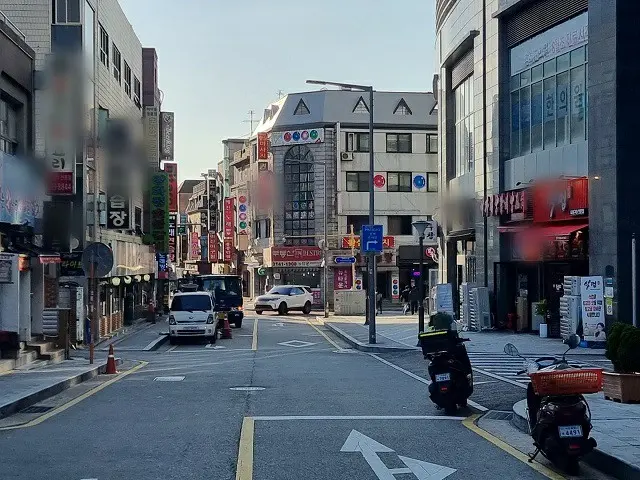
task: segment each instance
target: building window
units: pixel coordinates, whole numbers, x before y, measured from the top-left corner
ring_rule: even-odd
[[[315,245],[315,204],[313,155],[306,145],[292,147],[286,152],[284,160],[285,190],[285,207],[284,211],[285,217],[284,233],[287,245]]]
[[[360,235],[363,225],[369,225],[369,217],[366,215],[347,215],[347,234],[351,234],[351,225],[353,225],[353,229],[354,235]]]
[[[474,132],[473,107],[473,75],[464,80],[454,91],[455,127],[455,147],[456,169],[456,176],[460,176],[472,171],[474,162],[474,142],[473,138]]]
[[[386,151],[389,153],[412,153],[412,134],[404,134],[388,133],[386,136]]]
[[[411,110],[404,99],[401,99],[399,103],[397,105],[393,113],[395,115],[412,115],[412,111]]]
[[[412,192],[412,174],[409,172],[388,172],[387,177],[387,192]]]
[[[118,48],[113,44],[113,53],[112,57],[113,67],[113,73],[114,77],[120,85],[122,78],[121,73],[121,69],[122,63],[121,54]]]
[[[369,152],[369,133],[364,133],[348,132],[347,135],[347,151],[354,152]]]
[[[136,233],[141,232],[142,232],[142,210],[140,207],[136,206],[134,212],[134,220]]]
[[[100,61],[109,69],[109,37],[106,31],[102,25],[100,25]]]
[[[133,93],[134,97],[133,98],[135,105],[139,108],[141,108],[140,98],[141,94],[141,87],[140,80],[136,77],[134,75],[133,89]]]
[[[54,0],[52,3],[53,12],[52,18],[54,19],[54,23],[58,24],[75,23],[80,23],[80,0]]]
[[[4,100],[0,100],[0,151],[8,154],[15,155],[17,151],[18,144],[17,137],[17,124],[18,112],[13,106]]]
[[[369,109],[367,105],[362,96],[360,96],[357,102],[352,111],[352,113],[359,114],[369,114]]]
[[[586,84],[587,58],[587,46],[583,46],[512,76],[510,81],[511,117],[511,125],[510,158],[516,157],[539,151],[579,142],[587,140],[587,97]]]
[[[132,74],[131,69],[126,61],[124,63],[124,88],[126,93],[128,97],[131,97],[131,88]]]
[[[369,179],[370,175],[369,172],[346,172],[346,190],[349,192],[369,192]]]
[[[387,231],[388,235],[412,235],[412,216],[408,215],[389,215],[388,218],[388,226]]]
[[[294,115],[309,115],[310,113],[309,109],[303,99],[300,99],[294,111]]]
[[[438,153],[438,138],[437,134],[427,134],[426,139],[426,153],[429,153],[434,154]]]
[[[427,192],[438,192],[438,183],[439,179],[438,174],[437,172],[427,172]]]

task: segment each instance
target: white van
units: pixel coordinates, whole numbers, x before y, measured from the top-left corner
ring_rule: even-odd
[[[208,292],[197,291],[199,292],[180,292],[176,293],[172,300],[169,317],[169,328],[170,342],[173,346],[179,338],[194,337],[204,338],[213,344],[216,340],[217,336],[217,321],[213,309],[213,304],[211,296]]]

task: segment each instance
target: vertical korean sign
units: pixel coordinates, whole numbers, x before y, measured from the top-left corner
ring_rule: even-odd
[[[235,230],[235,221],[234,202],[234,198],[230,197],[224,198],[224,223],[225,221],[224,229],[224,235],[225,239],[228,238],[233,239]]]
[[[108,196],[107,201],[107,229],[113,229],[128,230],[132,228],[130,211],[131,205],[128,197],[115,193]]]
[[[215,179],[211,178],[208,181],[208,205],[209,219],[208,228],[216,233],[218,231],[218,227],[217,223],[218,219],[218,207],[217,194],[216,190],[217,186]]]
[[[163,170],[167,173],[168,177],[169,187],[169,195],[168,206],[169,212],[178,212],[178,188],[177,167],[177,163],[165,163],[163,166]]]
[[[223,260],[225,263],[229,263],[232,261],[233,255],[234,246],[232,238],[225,238],[223,244]]]
[[[202,233],[199,238],[200,242],[200,248],[201,256],[200,260],[203,262],[208,262],[208,255],[209,251],[208,242],[209,237],[207,233]]]
[[[157,251],[167,253],[169,245],[169,221],[168,202],[169,188],[168,175],[164,172],[157,172],[152,174],[151,181],[150,195],[151,217],[151,232]]]
[[[584,340],[594,342],[602,342],[606,341],[604,310],[603,279],[601,276],[591,276],[587,277],[581,277],[581,303]]]
[[[268,159],[269,148],[268,143],[268,133],[258,133],[257,138],[257,148],[258,160],[264,160]]]
[[[160,154],[162,159],[167,160],[174,160],[174,112],[160,112],[160,127],[161,131],[160,144]]]
[[[208,254],[210,263],[218,263],[219,258],[218,247],[218,238],[216,232],[209,232],[208,246],[209,250]]]
[[[169,216],[169,259],[171,263],[176,263],[176,249],[177,227],[177,213],[170,213]]]
[[[200,243],[199,236],[198,232],[191,232],[190,237],[190,259],[195,260],[200,259]]]

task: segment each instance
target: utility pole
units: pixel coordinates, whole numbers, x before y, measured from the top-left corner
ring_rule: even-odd
[[[250,124],[250,128],[249,137],[250,138],[253,133],[254,129],[254,122],[259,123],[257,119],[254,120],[254,115],[257,113],[253,110],[248,111],[249,119],[250,120],[244,120],[243,123],[248,123]]]
[[[279,101],[285,94],[286,93],[282,90],[278,90],[277,92],[278,98]]]

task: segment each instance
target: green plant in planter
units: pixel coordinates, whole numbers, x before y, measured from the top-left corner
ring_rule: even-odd
[[[535,311],[536,315],[541,316],[546,320],[546,318],[548,311],[548,304],[546,299],[542,300],[536,304]]]
[[[611,328],[608,335],[605,355],[612,363],[616,372],[620,372],[621,368],[619,357],[619,351],[622,339],[626,337],[627,331],[634,328],[632,325],[619,322],[615,322]]]
[[[617,360],[619,367],[615,370],[621,373],[640,373],[640,329],[629,325],[630,328],[623,330],[618,349]]]

